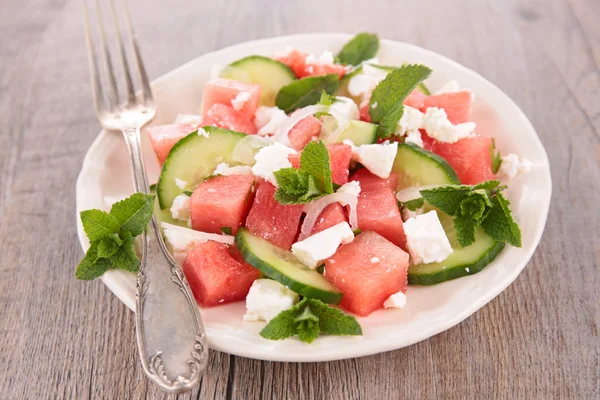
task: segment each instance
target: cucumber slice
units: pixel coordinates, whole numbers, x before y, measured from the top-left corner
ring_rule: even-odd
[[[398,145],[398,152],[392,170],[399,175],[397,191],[401,190],[408,187],[447,184],[461,184],[453,168],[441,157],[412,143],[404,143]]]
[[[184,189],[180,188],[176,185],[176,178],[188,182],[187,190],[195,187],[206,177],[212,174],[217,165],[222,162],[233,164],[231,155],[236,145],[246,134],[210,126],[203,128],[209,134],[208,138],[193,132],[176,143],[173,147],[164,163],[157,186],[157,196],[159,201],[160,209],[164,210],[170,208],[176,196],[183,193]]]
[[[350,120],[347,128],[341,133],[337,139],[333,140],[328,139],[326,132],[329,133],[336,129],[337,125],[337,121],[332,116],[323,116],[323,127],[325,128],[322,134],[322,138],[325,144],[336,143],[340,143],[346,140],[351,140],[356,146],[375,143],[377,139],[377,125],[362,121],[356,120]]]
[[[276,96],[280,88],[295,80],[296,76],[288,66],[281,62],[267,57],[256,55],[252,55],[236,61],[232,63],[221,71],[220,76],[224,78],[232,79],[246,83],[261,84],[261,91],[260,104],[264,106],[274,106]]]
[[[310,270],[299,261],[291,252],[278,248],[267,241],[254,235],[246,228],[240,228],[235,238],[235,242],[243,258],[250,264],[266,275],[286,286],[293,291],[303,296],[317,299],[330,304],[338,304],[344,295],[315,270]]]
[[[495,258],[506,245],[502,242],[497,242],[489,236],[480,227],[475,234],[475,242],[469,246],[462,248],[456,244],[452,244],[454,251],[447,259],[440,263],[434,263],[410,266],[408,270],[408,283],[415,285],[431,285],[436,284],[468,275],[474,274],[480,271],[491,262],[495,259]],[[448,234],[450,241],[454,242],[453,238]]]

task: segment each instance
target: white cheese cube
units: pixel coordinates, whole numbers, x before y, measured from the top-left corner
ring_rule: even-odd
[[[470,137],[475,135],[474,131],[476,126],[475,122],[470,122],[454,125],[448,120],[446,112],[442,109],[435,107],[429,107],[426,111],[424,121],[424,127],[429,136],[441,142],[454,143],[464,138]]]
[[[389,143],[363,145],[359,146],[353,146],[353,152],[359,162],[372,173],[384,179],[388,178],[391,172],[396,156],[398,148],[397,142],[387,142]]]
[[[407,244],[413,264],[425,264],[435,262],[441,262],[447,258],[453,251],[448,239],[435,210],[429,212],[409,219],[404,223],[404,229],[407,239]]]
[[[403,308],[406,304],[407,296],[402,292],[398,292],[388,297],[384,303],[384,307],[387,308]]]
[[[199,126],[202,122],[202,117],[201,115],[191,114],[183,114],[181,113],[176,116],[175,120],[175,124],[187,124],[195,126]]]
[[[296,151],[278,142],[276,142],[271,145],[261,148],[254,158],[256,162],[252,168],[252,172],[255,176],[263,178],[272,184],[277,187],[276,179],[273,173],[284,168],[291,168],[292,166],[287,156],[298,153]]]
[[[334,62],[334,57],[332,52],[328,51],[324,51],[322,54],[317,57],[315,55],[311,54],[310,54],[306,57],[305,62],[307,64],[333,64]]]
[[[329,113],[337,119],[338,121],[343,120],[358,120],[360,117],[358,108],[356,104],[352,99],[341,96],[336,97],[336,101],[331,104],[329,108]]]
[[[231,100],[231,104],[233,108],[237,111],[241,110],[243,108],[247,101],[249,101],[251,97],[251,93],[244,91],[240,91],[236,96],[236,97]]]
[[[303,240],[292,245],[292,253],[304,264],[309,268],[314,269],[318,266],[320,261],[324,260],[334,255],[340,245],[350,243],[354,238],[354,233],[347,222],[342,222],[315,234]]]
[[[180,195],[176,196],[170,208],[170,211],[173,219],[177,220],[186,221],[190,218],[191,214],[190,201],[190,196],[183,194]]]
[[[404,106],[403,114],[400,120],[397,125],[396,129],[394,133],[397,135],[402,136],[406,134],[410,134],[412,132],[418,133],[420,134],[419,129],[424,129],[424,123],[425,115],[418,110],[414,108],[408,106]]]
[[[183,190],[187,186],[188,182],[184,180],[178,179],[180,178],[175,178],[175,183],[177,187]]]
[[[512,153],[502,157],[502,162],[497,174],[500,179],[507,180],[511,180],[520,173],[530,172],[532,165],[531,161],[524,159],[521,160],[516,154]]]
[[[246,313],[243,317],[244,321],[269,321],[281,312],[289,309],[298,301],[299,295],[295,293],[275,280],[267,279],[256,279],[253,283],[246,298]]]
[[[423,147],[424,145],[421,134],[418,130],[416,131],[409,131],[406,136],[405,143],[412,143],[420,147]]]

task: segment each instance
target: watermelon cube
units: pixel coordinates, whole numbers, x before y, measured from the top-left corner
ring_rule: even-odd
[[[320,135],[322,123],[318,119],[311,115],[301,120],[292,128],[288,134],[289,140],[293,148],[299,151],[303,149],[306,145],[309,142]]]
[[[345,66],[337,64],[312,63],[306,65],[302,77],[311,76],[318,76],[330,74],[337,74],[340,79],[343,78],[347,71]]]
[[[146,129],[151,144],[161,164],[163,164],[167,157],[172,147],[181,139],[196,129],[194,126],[186,124],[171,124],[167,125],[155,126]]]
[[[252,202],[253,194],[254,177],[247,175],[230,175],[226,176],[217,176],[203,181],[193,193],[190,201],[192,229],[212,233],[222,233],[221,228],[230,228],[233,235],[244,222]]]
[[[298,78],[302,78],[304,76],[306,65],[306,58],[309,54],[295,49],[287,53],[287,54],[277,58],[277,60],[287,65],[294,73]]]
[[[270,242],[274,245],[283,249],[289,250],[296,239],[303,210],[303,205],[281,205],[274,197],[276,189],[273,185],[266,181],[261,181],[258,186],[254,202],[251,208],[246,221],[246,226],[250,232]]]
[[[421,134],[421,138],[423,142],[423,148],[429,151],[433,151],[433,147],[436,141],[436,140],[432,138],[428,135],[424,129],[420,129]]]
[[[490,149],[493,141],[492,137],[476,136],[462,139],[455,143],[446,143],[435,141],[432,151],[446,160],[455,171],[461,183],[470,185],[479,183],[488,180],[496,179],[496,175],[493,173]]]
[[[427,108],[434,107],[444,109],[450,122],[454,124],[458,124],[468,122],[470,121],[470,114],[472,98],[470,91],[462,91],[458,92],[444,93],[436,95],[432,95],[425,98],[421,111],[425,113]]]
[[[404,101],[403,104],[410,107],[420,110],[424,105],[425,100],[427,97],[425,94],[418,89],[414,89]]]
[[[374,188],[389,188],[393,190],[396,190],[398,183],[398,176],[396,173],[392,172],[388,178],[384,179],[377,176],[373,174],[365,168],[361,168],[354,173],[350,176],[350,181],[357,181],[360,183],[361,191],[367,191]]]
[[[369,111],[369,102],[367,101],[360,104],[359,110],[360,120],[366,122],[371,122],[371,119]]]
[[[248,134],[256,134],[257,129],[254,123],[248,118],[242,115],[231,107],[221,104],[215,104],[203,115],[203,126],[215,126],[230,130],[241,132]]]
[[[225,244],[212,241],[208,241],[198,245],[188,254],[183,263],[183,271],[185,275],[197,302],[204,307],[210,307],[232,302],[244,300],[252,284],[259,276],[259,271],[234,255],[237,250],[234,246],[230,247]]]
[[[352,150],[351,146],[344,144],[339,143],[333,144],[327,146],[330,158],[330,164],[332,171],[332,180],[334,184],[342,185],[348,182],[349,168]],[[289,155],[288,159],[294,168],[300,168],[300,154]]]
[[[406,238],[403,227],[403,223],[394,191],[388,187],[375,187],[361,188],[358,200],[357,214],[358,220],[358,227],[363,231],[372,231],[376,232],[403,249],[407,249],[406,242]]]
[[[318,218],[311,232],[313,235],[326,229],[343,222],[348,222],[348,220],[344,207],[337,203],[332,203],[327,206],[321,213]]]
[[[306,60],[309,54],[295,49],[282,56],[277,58],[281,62],[287,65],[294,73],[299,78],[330,74],[338,74],[341,79],[346,74],[346,67],[342,65],[316,62],[307,64]]]
[[[341,306],[351,312],[361,316],[366,316],[383,307],[383,304],[388,297],[398,292],[406,292],[407,286],[407,274],[410,255],[380,235],[374,232],[366,231],[358,235],[353,242],[341,246],[332,258],[326,259],[324,277],[344,293],[341,303]]]
[[[216,78],[208,81],[204,86],[202,110],[204,116],[211,108],[215,104],[221,104],[232,108],[238,111],[239,115],[251,120],[253,119],[259,103],[261,89],[260,85],[239,82],[239,81],[222,78]]]

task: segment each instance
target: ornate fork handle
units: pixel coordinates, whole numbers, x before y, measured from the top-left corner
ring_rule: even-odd
[[[155,217],[154,216],[146,232],[142,235],[143,251],[140,271],[137,278],[136,297],[136,327],[138,347],[143,368],[148,376],[166,391],[180,393],[189,390],[198,384],[207,364],[208,349],[204,329],[197,306],[186,279],[180,268],[168,253]],[[123,131],[131,158],[131,167],[136,191],[148,193],[149,189],[141,151],[139,127]]]

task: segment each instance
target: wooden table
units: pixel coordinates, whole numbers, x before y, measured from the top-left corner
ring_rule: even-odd
[[[210,371],[197,390],[180,398],[252,399],[257,398],[365,399],[420,398],[598,398],[600,394],[600,291],[600,214],[600,23],[600,0],[372,1],[283,0],[163,1],[135,0],[131,8],[150,76],[154,78],[205,52],[248,40],[300,32],[365,30],[379,33],[381,37],[414,43],[444,54],[475,70],[499,86],[519,104],[535,125],[551,159],[554,195],[545,234],[533,258],[518,280],[487,306],[453,329],[408,348],[373,356],[336,362],[299,364],[264,362],[211,352]],[[82,27],[80,0],[0,0],[0,242],[2,246],[0,261],[0,399],[84,398],[105,399],[168,398],[146,380],[139,364],[135,342],[133,314],[98,281],[89,284],[74,280],[74,268],[82,255],[75,229],[75,182],[85,152],[100,130],[92,106]]]

